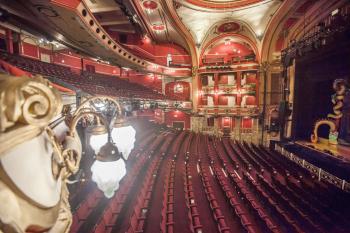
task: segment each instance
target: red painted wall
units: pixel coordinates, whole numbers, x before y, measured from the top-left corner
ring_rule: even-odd
[[[138,36],[127,35],[127,42],[125,45],[136,54],[154,62],[163,65],[167,65],[167,60],[166,58],[169,53],[172,55],[172,59],[173,63],[178,64],[191,64],[191,58],[187,51],[180,46],[175,44],[157,44],[153,43],[149,38],[145,38],[141,40]],[[117,38],[119,37],[118,33],[112,33],[113,37]]]
[[[31,58],[40,60],[41,56],[41,54],[46,54],[50,56],[50,62],[52,62],[52,51],[48,49],[43,48],[39,46],[24,42],[21,42],[21,46],[20,53],[22,56],[30,57]]]
[[[36,59],[40,59],[39,49],[38,46],[34,45],[24,42],[22,42],[21,45],[21,55]]]
[[[118,67],[106,64],[100,63],[97,62],[89,59],[83,59],[84,66],[84,70],[86,70],[86,65],[90,65],[95,67],[95,72],[98,73],[109,75],[120,75],[120,68]]]
[[[171,82],[166,84],[165,87],[165,93],[168,97],[172,99],[185,101],[190,99],[190,94],[191,90],[190,89],[190,85],[188,82],[180,81],[178,82]],[[175,90],[177,85],[180,85],[182,88],[183,93],[175,93]]]
[[[228,74],[223,74],[219,76],[218,84],[228,84]]]
[[[220,129],[224,128],[228,128],[233,129],[235,126],[235,122],[234,118],[230,117],[219,117],[218,121],[219,125],[218,123]]]
[[[218,97],[218,104],[221,105],[227,105],[228,104],[228,100],[227,96],[221,95]]]
[[[256,100],[255,96],[248,96],[246,100],[246,105],[256,105]]]
[[[208,103],[208,97],[206,96],[202,96],[200,101],[202,105],[207,105]]]
[[[243,118],[242,121],[242,128],[252,128],[253,124],[253,119],[251,118]]]
[[[174,110],[176,111],[170,111],[165,113],[165,121],[166,125],[172,127],[174,121],[183,121],[184,123],[185,129],[190,129],[190,116],[187,114],[180,111]]]
[[[65,52],[55,53],[52,57],[53,63],[55,63],[61,65],[67,66],[74,69],[81,70],[82,68],[82,63],[81,56],[78,55],[68,51],[63,51]],[[86,70],[86,65],[90,65],[95,67],[95,72],[98,73],[109,75],[120,75],[120,69],[119,67],[101,63],[90,59],[88,58],[83,58],[83,62],[84,66],[83,69]]]
[[[78,56],[73,54],[59,53],[54,53],[53,58],[52,56],[53,63],[61,65],[70,67],[72,68],[81,70],[81,58]]]
[[[243,44],[233,42],[229,42],[231,43],[226,45],[224,43],[220,43],[206,50],[205,54],[200,61],[200,65],[203,65],[203,59],[207,61],[214,62],[228,62],[235,58],[241,57],[242,58],[248,55],[250,55],[254,53],[252,49],[248,46],[243,45]]]
[[[145,86],[157,91],[160,92],[162,91],[162,80],[161,76],[157,75],[150,74],[148,75],[140,74],[133,72],[128,72],[126,73],[122,72],[122,74],[121,78],[123,78],[127,79],[131,82],[136,83],[138,83]]]

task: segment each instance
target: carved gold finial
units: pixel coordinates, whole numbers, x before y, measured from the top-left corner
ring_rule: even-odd
[[[61,98],[58,92],[50,86],[50,82],[39,76],[33,78],[23,77],[14,77],[7,75],[0,75],[0,146],[1,144],[0,154],[13,147],[40,134],[45,126],[49,125],[49,121],[61,111],[62,105]]]

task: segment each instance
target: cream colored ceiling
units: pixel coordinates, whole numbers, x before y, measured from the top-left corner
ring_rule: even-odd
[[[250,6],[232,9],[219,10],[217,9],[207,9],[198,7],[190,4],[184,0],[178,0],[181,5],[177,10],[178,15],[191,33],[197,44],[202,44],[210,28],[219,22],[226,22],[234,21],[246,26],[258,37],[262,36],[272,15],[275,13],[281,3],[281,0],[267,0]]]
[[[120,9],[119,7],[114,0],[86,0],[85,2],[86,4],[89,8],[92,13],[96,13],[112,11],[118,10]]]

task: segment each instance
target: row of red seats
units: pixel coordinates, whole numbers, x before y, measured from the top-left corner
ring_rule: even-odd
[[[0,52],[0,59],[4,60],[28,72],[56,78],[83,90],[84,91],[93,94],[107,95],[120,97],[131,98],[154,99],[165,99],[164,95],[139,84],[135,83],[130,83],[129,81],[113,76],[94,73],[82,72],[81,74],[74,72],[68,67],[50,63],[48,63],[33,59],[16,55]]]
[[[205,166],[204,167],[200,161],[199,163],[201,180],[207,197],[208,202],[209,201],[213,216],[214,216],[215,220],[217,223],[218,229],[220,233],[229,233],[231,232],[225,220],[225,216],[223,215],[221,210],[216,199],[215,194],[212,188],[208,178],[208,172]]]
[[[167,134],[169,135],[164,134],[160,136],[166,138],[164,143],[154,156],[155,157],[146,173],[145,178],[141,190],[137,196],[136,205],[134,208],[134,211],[130,219],[130,223],[127,233],[138,233],[143,232],[144,228],[145,221],[150,207],[150,202],[152,195],[154,191],[154,186],[160,166],[161,162],[164,158],[166,150],[169,145],[173,135]]]
[[[147,171],[141,190],[138,194],[136,204],[133,209],[134,209],[133,213],[130,219],[130,224],[129,228],[127,232],[132,233],[143,232],[144,225],[146,217],[147,211],[149,210],[150,200],[152,196],[153,189],[156,178],[157,172],[159,168],[162,157],[158,156],[158,158],[151,163],[150,167]]]
[[[193,191],[193,187],[191,178],[192,178],[190,171],[190,167],[189,163],[185,163],[185,179],[184,183],[185,187],[185,192],[186,204],[189,210],[189,217],[191,224],[191,232],[196,233],[200,233],[203,231],[202,228],[197,207],[197,201]]]
[[[254,169],[254,171],[262,173],[264,172],[264,166],[261,164],[260,163],[257,158],[250,153],[249,152],[241,143],[236,141],[234,145],[236,150],[239,155],[246,158],[252,166]]]
[[[242,157],[242,156],[246,156],[248,159],[249,157],[251,162],[255,164],[255,166],[259,167],[260,170],[263,170],[264,168],[263,166],[259,164],[255,158],[248,152],[247,148],[245,148],[241,145],[238,143],[233,144],[236,148],[237,153]],[[248,201],[248,204],[251,204],[252,208],[257,210],[257,205],[253,205],[257,203],[249,203]],[[300,215],[297,222],[302,222],[306,219],[303,218],[300,218]],[[257,212],[257,214],[261,217],[267,215],[265,214],[261,214],[261,212]],[[246,189],[244,189],[240,191],[242,191],[243,195],[246,195]],[[290,211],[294,208],[286,208],[287,213],[288,212],[292,212]],[[317,227],[313,227],[312,230],[316,232],[317,232]],[[267,224],[267,226],[270,230],[271,228],[271,224]],[[254,200],[255,199],[248,199],[250,202]],[[259,177],[262,177],[260,174]],[[244,175],[245,176],[246,176],[245,172]],[[306,217],[305,214],[304,217]],[[253,207],[255,206],[256,208]],[[295,226],[298,227],[300,226]],[[296,223],[295,225],[297,225]],[[248,193],[249,195],[249,192]],[[266,221],[266,218],[265,219]],[[304,223],[305,225],[305,222]]]
[[[325,184],[315,180],[315,176],[311,175],[307,170],[282,158],[281,155],[272,152],[261,146],[249,145],[246,142],[240,145],[245,148],[245,152],[249,153],[253,156],[258,157],[267,163],[272,164],[278,169],[279,176],[273,175],[271,177],[272,183],[268,181],[265,177],[261,175],[257,176],[258,180],[262,182],[265,186],[265,191],[273,197],[275,197],[277,202],[284,206],[287,211],[291,212],[292,217],[296,218],[296,222],[300,222],[310,230],[315,232],[325,230],[330,231],[338,228],[342,229],[346,225],[346,221],[342,215],[328,208],[326,202],[328,202],[330,206],[333,201],[329,201],[339,199],[340,204],[346,202],[346,199],[342,199],[341,195],[331,192],[332,188]],[[331,193],[328,197],[322,194]],[[334,220],[342,224],[334,224]],[[306,189],[310,192],[305,193]],[[333,195],[332,199],[328,198]],[[280,180],[286,180],[283,182]]]
[[[174,186],[175,168],[176,164],[174,160],[170,160],[167,165],[168,171],[165,177],[165,181],[163,195],[163,207],[161,212],[161,216],[160,231],[163,233],[173,233],[174,231],[174,223],[175,225],[174,218]]]
[[[255,164],[255,167],[258,167],[263,170],[264,168],[265,167],[256,161],[258,160],[256,156],[254,157],[255,154],[248,150],[247,145],[248,144],[243,145],[239,143],[235,143],[237,149],[235,150],[240,153],[240,156],[244,156],[248,157],[253,164]],[[318,232],[322,230],[313,222],[309,219],[307,215],[306,215],[299,210],[301,209],[297,209],[294,213],[298,215],[297,222],[304,222],[304,225],[308,225],[309,229],[310,231],[310,229],[315,232]],[[289,206],[284,209],[288,212],[292,212],[297,207],[293,206]],[[257,208],[257,206],[255,205],[251,205],[251,206],[253,210]],[[257,215],[261,216],[265,216],[265,214],[262,215],[257,212]],[[262,177],[261,174],[257,177]],[[280,204],[282,199],[279,199]],[[269,225],[272,225],[270,224],[266,225],[270,228]],[[252,204],[252,203],[248,203],[248,204]],[[286,173],[289,174],[289,172]],[[276,194],[277,193],[273,194],[276,195]],[[257,204],[255,203],[253,203],[253,204]]]
[[[267,232],[280,232],[277,226],[273,222],[271,218],[265,213],[264,209],[252,194],[247,188],[242,181],[238,176],[238,172],[231,167],[227,166],[228,162],[225,157],[224,147],[221,143],[216,146],[217,153],[218,151],[218,156],[229,178],[235,189],[234,194],[230,191],[226,191],[226,195],[229,199],[230,205],[234,208],[235,212],[238,216],[242,216],[242,214],[246,214],[253,213],[255,219],[259,222],[263,229]],[[220,179],[222,179],[222,175],[220,175],[218,170],[216,167],[215,172],[216,176]],[[245,211],[243,207],[247,207],[249,212]],[[244,222],[241,218],[241,222],[244,228]],[[246,230],[249,231],[255,230],[251,228]]]
[[[87,218],[91,212],[96,206],[103,197],[103,193],[99,190],[95,189],[94,191],[90,193],[87,197],[79,206],[73,215],[73,222],[71,228],[71,232],[77,232],[79,228],[84,222]]]
[[[271,161],[269,157],[265,158],[260,153],[256,151],[247,144],[245,142],[243,148],[246,154],[250,154],[251,156],[256,158],[257,162],[258,160],[260,164],[259,166],[263,167],[263,169],[267,169],[267,171],[271,174],[276,174],[277,172],[277,171],[282,174],[286,171],[286,170],[282,168],[280,164],[277,164],[272,161]]]
[[[148,149],[143,152],[134,165],[130,172],[124,177],[123,182],[120,186],[119,190],[113,198],[97,224],[94,231],[99,233],[106,232],[112,232],[116,222],[121,212],[124,207],[125,200],[129,193],[131,188],[135,182],[137,176],[146,163],[151,157],[150,155],[155,148],[160,144],[163,139],[163,135],[158,135],[158,136],[149,147]]]
[[[276,233],[281,232],[280,226],[279,228],[276,223],[274,223],[272,218],[270,217],[268,212],[266,212],[266,208],[261,204],[249,190],[243,181],[239,179],[238,178],[235,173],[230,173],[230,175],[231,179],[235,186],[237,194],[240,195],[241,200],[242,200],[246,203],[244,203],[255,216],[256,219],[259,219],[259,222],[263,225],[263,229],[267,232],[268,232]],[[243,173],[243,177],[249,177],[247,175]]]
[[[252,191],[253,190],[258,195],[260,199],[265,205],[264,204],[265,209],[268,209],[274,217],[278,220],[281,225],[286,228],[285,230],[289,232],[304,232],[294,220],[290,217],[289,213],[282,209],[278,204],[278,203],[273,200],[268,193],[264,191],[258,183],[254,183],[251,179],[246,179],[247,184],[249,184]]]
[[[237,178],[237,174],[233,172],[230,175],[235,186],[237,190],[247,201],[248,206],[250,206],[256,213],[261,219],[263,219],[266,224],[267,229],[268,229],[273,232],[277,229],[268,216],[263,210],[264,209],[270,207],[265,204],[262,209],[258,203],[260,203],[259,202],[244,185],[244,183]],[[235,147],[236,156],[242,157],[244,156],[248,157],[239,149],[242,149],[237,146],[237,143],[232,143],[231,141],[231,145]],[[272,199],[268,196],[266,196],[267,200],[271,203]],[[244,177],[248,177],[246,172],[242,172]],[[290,227],[289,222],[285,220],[285,224]],[[296,229],[290,228],[287,229],[290,230],[294,230]],[[295,227],[298,228],[299,226],[295,224]],[[277,213],[275,211],[274,215],[275,217]],[[277,210],[279,210],[278,207]]]
[[[317,216],[308,215],[305,211],[305,209],[302,209],[298,206],[300,202],[295,202],[291,199],[290,199],[285,195],[278,190],[268,182],[267,182],[265,178],[261,176],[258,176],[258,180],[264,189],[273,197],[275,197],[276,201],[282,206],[280,207],[287,209],[288,211],[297,222],[305,227],[311,232],[322,232],[320,225],[316,222],[319,221],[314,219],[319,217]]]
[[[76,211],[73,216],[73,223],[71,228],[71,232],[78,232],[81,226],[87,219],[87,218],[103,197],[103,193],[97,189],[95,189],[92,193],[88,195],[86,199],[82,202]],[[121,207],[120,203],[122,203],[125,199],[126,195],[123,194],[126,192],[125,189],[129,189],[128,185],[126,185],[128,182],[129,177],[125,177],[121,182],[123,182],[120,186],[120,187],[116,195],[112,200],[110,204],[111,209],[109,211],[107,208],[106,216],[109,217],[113,217],[112,215],[116,216],[119,212],[120,214]],[[135,149],[134,151],[130,154],[135,154]],[[131,170],[134,171],[136,170]]]
[[[313,179],[303,168],[299,168],[281,160],[282,156],[260,147],[245,143],[235,142],[225,139],[221,140],[201,135],[185,132],[178,133],[176,137],[171,133],[164,132],[149,138],[145,135],[138,138],[144,146],[145,150],[134,150],[131,158],[135,158],[135,164],[144,159],[143,165],[146,170],[146,175],[142,177],[142,185],[139,189],[138,196],[128,203],[134,203],[127,208],[121,197],[113,211],[118,212],[110,222],[109,228],[107,222],[100,223],[99,233],[114,231],[142,232],[157,229],[164,233],[179,232],[185,232],[200,233],[206,231],[206,227],[211,228],[210,232],[228,233],[233,231],[258,232],[326,232],[345,233],[349,224],[347,220],[349,210],[335,211],[342,208],[328,208],[341,200],[346,207],[346,196],[341,195],[333,196],[338,192]],[[152,201],[159,201],[160,206],[155,215],[152,206]],[[179,213],[183,214],[183,209],[178,208],[182,205],[186,206],[185,214],[183,222],[179,217]],[[133,180],[129,180],[133,188],[138,183]],[[119,226],[123,218],[122,230],[113,227]],[[159,174],[158,170],[165,175],[155,177],[154,174]],[[157,221],[148,217],[158,215]],[[152,200],[159,195],[159,200]],[[123,192],[129,194],[131,190]],[[111,215],[105,211],[104,215]],[[181,177],[181,183],[177,183]]]
[[[199,169],[199,173],[205,193],[206,196],[210,206],[212,213],[213,216],[216,222],[218,230],[221,233],[229,233],[231,232],[225,220],[225,218],[218,204],[216,199],[215,194],[210,183],[208,176],[209,173],[205,165],[204,167],[201,161],[205,158],[202,157],[202,155],[206,154],[207,144],[208,146],[208,141],[203,140],[203,136],[202,134],[199,138],[198,142],[199,146],[198,147],[199,157],[197,165]]]
[[[225,195],[227,200],[230,202],[231,206],[234,211],[236,215],[240,220],[241,224],[245,230],[249,233],[253,233],[257,232],[256,227],[252,222],[250,218],[250,215],[239,203],[237,195],[234,194],[229,184],[229,182],[228,178],[226,174],[223,176],[222,174],[223,172],[214,161],[215,161],[216,157],[216,151],[211,144],[208,143],[208,156],[213,163],[211,165],[214,175],[220,185],[219,185]],[[231,204],[234,203],[234,205]]]
[[[185,166],[184,181],[184,185],[185,195],[186,205],[188,209],[188,215],[191,225],[190,224],[190,229],[192,233],[202,233],[203,229],[201,224],[197,207],[197,202],[196,198],[194,194],[192,182],[192,177],[190,169],[189,160],[190,153],[189,152],[190,142],[192,141],[193,135],[191,133],[185,142],[185,148],[186,152],[185,156]]]
[[[76,195],[82,196],[86,196],[81,202],[75,210],[74,212],[73,219],[73,223],[71,229],[72,232],[76,232],[84,222],[90,214],[91,212],[97,205],[101,200],[103,196],[103,193],[97,189],[95,185],[91,182],[84,187],[80,190],[78,190]],[[137,142],[140,142],[136,148],[131,152],[130,157],[134,156],[136,153],[136,151],[142,149],[143,143],[148,135],[143,134],[145,133],[140,133],[137,137]],[[145,124],[137,123],[138,129],[147,129],[145,128],[149,126],[149,124]],[[153,133],[154,130],[150,127],[146,133]],[[81,192],[90,192],[86,195]]]
[[[286,176],[294,176],[294,178],[301,180],[305,177],[307,177],[311,178],[309,172],[296,164],[287,160],[282,158],[281,156],[276,154],[275,152],[268,150],[265,148],[261,146],[259,148],[261,153],[265,158],[268,157],[269,157],[277,163],[282,167],[282,170],[285,170]],[[252,149],[253,148],[257,149],[257,147],[252,145]]]
[[[176,159],[179,152],[180,147],[183,140],[186,135],[186,131],[181,131],[177,136],[171,148],[169,153],[170,159],[167,165],[169,168],[165,178],[165,182],[163,194],[163,206],[161,216],[160,230],[164,233],[174,233],[174,193],[175,175]],[[170,157],[173,156],[173,159]]]

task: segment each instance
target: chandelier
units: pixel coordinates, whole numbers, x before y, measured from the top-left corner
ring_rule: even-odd
[[[73,119],[77,117],[78,115],[87,116],[88,126],[85,131],[88,138],[89,144],[93,151],[95,160],[91,167],[92,179],[107,198],[113,197],[114,193],[119,187],[120,180],[125,176],[126,172],[125,162],[128,158],[130,153],[134,146],[136,132],[124,117],[122,113],[122,109],[119,103],[114,98],[103,96],[99,96],[95,97],[89,98],[82,103],[73,115]],[[89,117],[91,110],[99,114],[94,116],[93,118]]]

